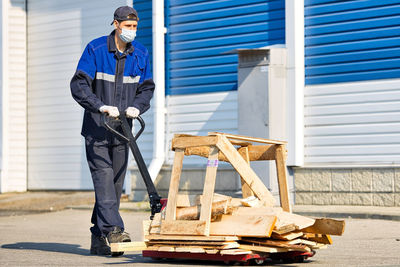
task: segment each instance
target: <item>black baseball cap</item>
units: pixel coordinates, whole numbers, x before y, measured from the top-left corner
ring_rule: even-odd
[[[129,6],[121,6],[116,9],[114,13],[114,20],[121,21],[125,21],[130,20],[139,21],[139,18],[136,10],[133,8]],[[110,24],[112,25],[114,21]]]

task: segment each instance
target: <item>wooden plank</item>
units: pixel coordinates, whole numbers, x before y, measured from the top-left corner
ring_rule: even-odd
[[[245,255],[253,253],[249,250],[243,249],[230,249],[228,250],[220,250],[220,254],[223,255]]]
[[[274,229],[273,228],[273,233],[280,234],[280,235],[289,233],[296,230],[296,225],[294,223],[290,223],[288,224],[276,225]]]
[[[215,132],[209,132],[208,135],[210,136],[217,135],[221,135],[226,137],[230,139],[247,141],[260,143],[271,144],[287,144],[287,142],[285,141],[272,140],[268,139],[251,137],[240,135],[229,134],[225,133]]]
[[[165,219],[168,221],[175,220],[176,212],[177,194],[178,196],[180,178],[182,170],[183,159],[184,157],[184,153],[183,149],[176,149],[171,176],[170,186],[169,188],[168,199],[166,209],[166,215]]]
[[[176,219],[179,220],[198,220],[200,217],[200,210],[201,206],[190,206],[192,207],[177,208],[176,215]],[[224,201],[214,202],[212,204],[212,208],[211,213],[211,217],[219,215],[226,214],[228,207],[228,200],[222,200]]]
[[[194,206],[195,205],[195,201],[196,195],[180,194],[178,194],[177,197],[177,208],[186,207]]]
[[[217,249],[205,249],[205,253],[208,254],[216,254],[220,251]]]
[[[203,235],[210,236],[210,225],[211,221],[212,205],[215,186],[216,176],[218,165],[218,159],[219,149],[215,146],[211,146],[210,149],[207,166],[202,199],[200,215],[200,221],[204,221],[205,223],[204,231]]]
[[[275,247],[288,248],[297,250],[302,251],[307,251],[307,252],[311,251],[308,247],[304,245],[292,244],[287,241],[281,241],[265,239],[244,238],[243,238],[242,240],[246,242],[248,242],[259,245]]]
[[[193,236],[173,235],[150,235],[148,236],[144,236],[149,240],[175,240],[188,241],[186,240],[193,241],[235,241],[239,240],[239,238],[235,236]]]
[[[218,141],[218,136],[195,136],[193,137],[177,137],[172,139],[172,150],[180,149],[184,149],[189,147],[210,146],[215,146]]]
[[[342,235],[345,229],[345,221],[343,220],[337,220],[326,218],[320,218],[315,220],[315,222],[312,226],[302,229],[303,232],[309,233],[313,233],[331,235]]]
[[[201,220],[188,221],[186,220],[177,220],[171,221],[163,220],[161,226],[161,234],[164,235],[204,235],[205,231],[206,222]]]
[[[254,195],[250,196],[241,200],[241,204],[246,207],[260,207],[262,204],[260,200],[254,196],[252,196]]]
[[[220,138],[220,142],[218,142],[217,146],[220,150],[229,160],[232,165],[245,181],[249,186],[254,193],[260,200],[264,201],[266,206],[274,206],[275,202],[274,198],[260,179],[236,150],[233,146],[227,139],[224,135]]]
[[[273,232],[271,236],[271,238],[275,239],[288,241],[289,240],[293,240],[302,236],[303,236],[303,232],[292,232],[281,235]]]
[[[158,251],[163,252],[175,252],[175,248],[174,247],[166,246],[160,246],[158,249]]]
[[[275,158],[277,174],[279,190],[280,194],[280,200],[281,206],[284,211],[291,212],[291,209],[289,197],[289,191],[287,179],[286,164],[286,157],[284,154],[286,150],[284,146],[285,145],[278,145],[276,151]]]
[[[249,185],[246,184],[245,180],[241,177],[240,176],[241,182],[242,196],[243,198],[247,198],[253,196],[254,196],[254,194],[249,186]],[[241,149],[243,149],[245,153],[243,154],[245,155],[241,154],[243,158],[244,158],[248,165],[250,163],[248,147],[244,147]],[[239,153],[240,155],[240,152]]]
[[[309,240],[324,244],[332,244],[332,237],[331,239],[330,235],[321,234],[309,233],[304,233],[303,239],[304,238],[305,238]]]
[[[247,147],[241,147],[237,149],[238,153],[243,157],[246,157],[247,152],[249,161],[275,160],[275,155],[276,145],[256,145],[254,146],[252,145]],[[209,146],[200,146],[196,147],[191,147],[185,148],[185,156],[195,155],[207,158],[209,155]],[[220,154],[218,160],[227,162],[229,160],[222,154]],[[235,145],[231,139],[230,142],[233,145]]]
[[[233,207],[232,210],[232,215],[273,215],[277,216],[282,210],[282,208],[278,207]]]
[[[296,214],[283,211],[278,214],[277,215],[278,219],[276,224],[278,228],[282,226],[282,225],[291,224],[295,224],[297,230],[298,230],[314,225],[315,221],[315,219],[314,219]]]
[[[176,247],[175,250],[176,252],[180,252],[197,253],[205,253],[205,249],[200,247]]]
[[[140,251],[145,250],[147,249],[147,245],[142,241],[138,241],[134,242],[128,242],[116,243],[112,243],[110,244],[111,250],[111,252],[116,252],[135,251]]]
[[[162,244],[171,245],[175,245],[179,246],[183,245],[192,246],[203,246],[201,245],[208,246],[214,246],[218,247],[227,246],[235,246],[239,244],[235,241],[205,241],[179,240],[151,240],[147,242],[150,245]]]
[[[234,145],[243,146],[247,146],[252,144],[249,142],[244,142],[232,140],[231,143]],[[179,137],[196,137],[196,135],[184,134],[174,134],[174,138]],[[205,156],[208,157],[208,156],[209,155]]]
[[[147,235],[149,234],[150,226],[152,221],[150,220],[143,220],[142,222],[143,236]],[[146,241],[145,239],[144,241]]]
[[[240,246],[239,248],[246,250],[248,250],[258,252],[274,253],[278,253],[292,251],[294,250],[292,249],[285,248],[271,247],[256,245],[252,245],[240,244]]]
[[[222,215],[220,221],[211,222],[210,229],[210,235],[242,236],[261,237],[269,237],[275,224],[276,220],[276,216],[270,215]]]

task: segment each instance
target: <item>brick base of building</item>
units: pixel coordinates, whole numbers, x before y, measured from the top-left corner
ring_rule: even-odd
[[[339,169],[333,168],[329,169],[325,168],[294,168],[295,198],[295,203],[301,205],[352,205],[375,206],[400,206],[400,168],[349,168]]]

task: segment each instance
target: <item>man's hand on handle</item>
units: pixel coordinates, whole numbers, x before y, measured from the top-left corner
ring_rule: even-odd
[[[101,112],[104,113],[108,113],[109,116],[116,118],[120,115],[118,108],[114,106],[110,106],[104,105],[99,108],[100,113]]]
[[[125,112],[126,112],[126,116],[129,118],[133,118],[133,119],[137,118],[140,114],[140,112],[137,108],[133,107],[128,107]]]

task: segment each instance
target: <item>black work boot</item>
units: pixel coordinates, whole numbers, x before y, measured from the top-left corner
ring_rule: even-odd
[[[90,254],[95,255],[111,255],[111,251],[110,247],[107,242],[106,237],[102,236],[97,236],[92,234],[91,237],[91,243]]]
[[[124,232],[120,227],[116,226],[112,228],[114,229],[108,233],[107,238],[109,243],[116,243],[127,242],[131,242],[131,239],[128,233]],[[113,252],[110,254],[114,257],[120,256],[124,254],[124,252]]]

